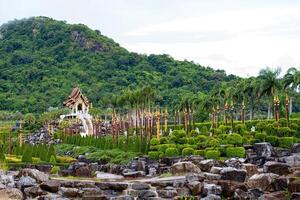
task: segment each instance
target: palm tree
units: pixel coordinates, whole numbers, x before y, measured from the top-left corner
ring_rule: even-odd
[[[283,86],[285,90],[286,94],[286,103],[290,104],[289,105],[289,107],[286,107],[286,110],[289,115],[292,113],[292,109],[293,99],[291,96],[292,96],[293,91],[297,91],[300,84],[300,71],[295,68],[289,68],[286,74],[284,75],[283,80]]]
[[[268,113],[267,118],[270,119],[271,117],[271,103],[273,98],[277,91],[278,90],[279,90],[281,86],[278,77],[279,75],[281,70],[279,68],[274,70],[273,70],[269,68],[265,68],[267,69],[262,69],[259,73],[259,77],[262,81],[261,90],[262,94],[263,94],[267,95],[269,99],[268,102]]]

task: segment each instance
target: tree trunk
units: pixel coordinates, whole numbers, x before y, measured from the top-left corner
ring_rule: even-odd
[[[293,114],[292,113],[293,103],[293,97],[290,97],[289,106],[289,115]]]
[[[267,119],[270,119],[271,115],[271,98],[270,96],[268,103],[268,110]]]
[[[250,121],[254,119],[254,98],[255,97],[251,96],[250,103]]]

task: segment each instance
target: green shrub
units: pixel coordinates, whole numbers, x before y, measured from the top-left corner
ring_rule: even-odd
[[[195,150],[194,152],[194,156],[195,155],[205,156],[205,150]]]
[[[290,148],[292,146],[294,142],[294,138],[292,137],[280,137],[282,138],[278,138],[279,146],[279,147],[286,148]]]
[[[150,142],[150,145],[154,146],[159,144],[159,140],[158,142],[157,138],[152,138]]]
[[[279,127],[277,130],[277,136],[282,137],[286,137],[293,136],[292,133],[294,132],[288,127]]]
[[[191,130],[190,132],[190,136],[193,137],[194,137],[198,136],[198,132],[195,130]]]
[[[267,126],[266,122],[260,121],[262,122],[258,122],[256,125],[256,130],[260,132],[265,131]]]
[[[4,148],[2,144],[0,147],[0,161],[3,161],[1,162],[5,161],[5,159]]]
[[[230,133],[228,132],[232,129],[231,128],[230,126],[220,125],[219,128],[223,134],[228,133]]]
[[[187,156],[195,154],[194,153],[194,149],[189,147],[188,148],[184,148],[182,151],[182,156]]]
[[[255,139],[259,141],[260,142],[264,142],[266,138],[267,134],[265,133],[256,133],[255,135]]]
[[[56,159],[52,154],[49,161],[51,163],[56,163]]]
[[[275,135],[277,132],[278,125],[273,123],[271,124],[272,123],[268,124],[267,125],[265,131],[267,134],[271,135]]]
[[[167,148],[172,148],[170,147],[175,148],[176,148],[176,145],[174,144],[160,144],[162,145],[158,145],[158,151],[165,153]]]
[[[225,145],[221,145],[218,149],[220,151],[220,155],[221,157],[225,157],[226,155],[226,151],[227,147],[232,147],[235,145],[229,144]]]
[[[205,155],[206,158],[209,159],[218,159],[220,156],[220,151],[218,150],[206,150]]]
[[[227,143],[227,138],[228,134],[220,134],[220,136],[219,134],[217,138],[224,144],[225,143]]]
[[[214,138],[210,138],[210,140],[209,138],[206,144],[207,147],[213,147],[213,148],[221,146],[220,145],[220,144],[219,140]]]
[[[183,138],[178,138],[177,140],[177,144],[186,144],[187,142],[187,138],[185,137],[181,137]]]
[[[233,134],[229,134],[227,137],[227,141],[230,145],[231,144],[238,146],[243,144],[243,137],[240,135],[236,133],[231,133]]]
[[[191,145],[194,145],[196,143],[194,138],[190,137],[191,138],[187,138],[187,143]]]
[[[195,140],[196,140],[198,147],[199,148],[205,148],[206,146],[207,141],[207,137],[203,135],[198,135]]]
[[[174,148],[170,147],[172,148],[167,148],[165,152],[165,156],[171,157],[174,156],[178,156],[178,150],[175,148]]]
[[[230,158],[234,157],[243,158],[245,157],[245,151],[244,147],[228,147],[226,150],[226,156]]]
[[[284,118],[280,118],[279,121],[279,125],[282,127],[286,127],[287,125],[287,120]]]
[[[149,151],[148,154],[150,159],[153,160],[158,160],[159,158],[159,154],[160,156],[161,152],[155,151]]]
[[[186,136],[186,132],[183,130],[175,130],[171,133],[177,138],[187,137]]]
[[[205,135],[209,132],[207,126],[202,126],[200,130],[200,133]]]
[[[279,145],[278,141],[278,137],[276,136],[267,136],[266,139],[267,143],[268,141],[272,146],[277,147]]]
[[[52,174],[58,174],[60,170],[61,169],[57,166],[53,166],[50,172]]]
[[[218,128],[212,130],[213,134],[213,135],[217,135],[222,134],[222,130]]]
[[[246,129],[246,125],[244,124],[237,124],[234,128],[234,129],[237,133],[242,134]]]
[[[29,146],[28,145],[25,149],[25,151],[23,153],[22,158],[22,162],[27,163],[32,163],[32,148]]]
[[[160,144],[167,144],[168,142],[168,141],[167,137],[161,137],[159,141]]]

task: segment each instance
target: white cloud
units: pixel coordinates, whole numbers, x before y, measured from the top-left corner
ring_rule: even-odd
[[[230,10],[211,14],[193,13],[193,17],[182,18],[143,27],[130,31],[125,34],[125,38],[138,38],[135,40],[146,42],[137,42],[125,43],[125,47],[129,48],[130,50],[145,53],[166,53],[171,55],[178,59],[186,59],[193,60],[198,63],[207,66],[224,69],[229,73],[237,74],[241,76],[256,75],[260,69],[267,66],[272,67],[282,67],[284,72],[288,67],[295,66],[299,66],[300,62],[299,56],[297,55],[300,50],[300,10],[300,6],[286,6],[284,7],[271,7],[250,9],[246,9],[235,11]],[[176,41],[178,34],[186,35],[190,34],[191,37],[186,39],[186,41]],[[168,41],[174,39],[174,42],[165,42],[161,35],[169,35]],[[148,38],[151,38],[151,42],[147,42]]]

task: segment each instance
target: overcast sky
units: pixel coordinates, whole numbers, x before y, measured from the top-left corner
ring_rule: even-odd
[[[300,1],[284,0],[280,1],[274,0],[229,0],[223,1],[209,0],[101,0],[0,0],[0,25],[10,20],[25,18],[33,16],[46,16],[72,23],[83,23],[94,29],[99,29],[103,34],[112,38],[122,46],[131,51],[148,54],[152,53],[159,54],[166,53],[177,59],[182,59],[192,60],[197,63],[217,69],[223,69],[227,72],[245,77],[258,74],[258,70],[267,66],[273,68],[281,67],[284,73],[288,67],[300,67]]]

